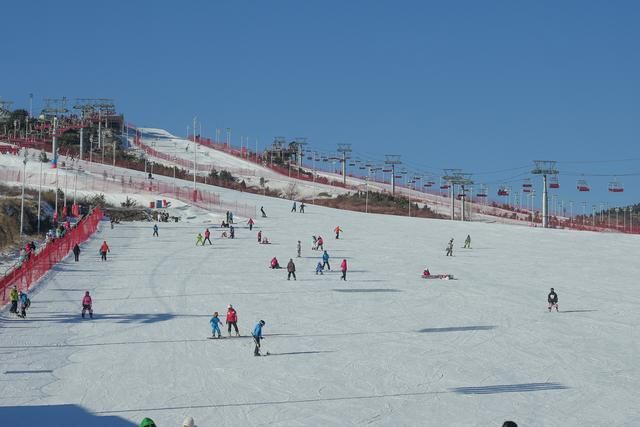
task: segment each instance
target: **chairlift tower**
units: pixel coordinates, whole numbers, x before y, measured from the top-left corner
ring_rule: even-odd
[[[387,154],[385,157],[384,164],[389,165],[390,165],[392,170],[391,173],[392,197],[393,195],[395,198],[395,166],[401,164],[400,156],[398,155],[394,155]]]
[[[451,220],[455,220],[455,186],[460,184],[463,195],[461,199],[461,220],[465,222],[465,199],[464,195],[465,191],[465,186],[474,184],[470,178],[470,174],[464,172],[460,169],[444,169],[444,176],[442,177],[451,187],[450,192],[451,196]]]
[[[299,171],[302,167],[302,163],[303,153],[304,146],[308,144],[308,140],[307,137],[295,137],[294,140],[297,150],[297,155],[298,173],[299,175]]]
[[[535,175],[542,175],[543,177],[542,209],[542,227],[547,229],[549,216],[548,209],[547,175],[558,175],[559,171],[556,166],[557,162],[548,160],[534,160],[535,168],[530,172]]]
[[[350,159],[349,155],[352,151],[351,144],[338,144],[337,152],[342,154],[342,168],[343,184],[346,188],[346,175],[347,159]]]

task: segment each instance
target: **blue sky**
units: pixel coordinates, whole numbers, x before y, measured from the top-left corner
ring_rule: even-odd
[[[112,97],[130,121],[142,126],[161,127],[183,135],[194,114],[202,119],[204,134],[213,135],[216,128],[232,128],[235,143],[241,135],[259,139],[262,147],[276,136],[307,136],[315,149],[330,152],[339,143],[351,143],[356,155],[382,158],[385,153],[400,154],[409,168],[439,174],[442,168],[459,168],[476,173],[475,181],[489,183],[492,194],[503,181],[517,188],[532,159],[558,159],[561,172],[561,199],[594,203],[637,202],[640,120],[640,2],[547,1],[533,2],[496,1],[323,1],[212,1],[12,2],[3,6],[3,58],[0,67],[0,96],[26,108],[29,93],[34,93],[36,108],[43,97]],[[618,173],[627,190],[620,195],[607,192],[608,175]],[[594,190],[579,194],[574,185],[582,173]]]

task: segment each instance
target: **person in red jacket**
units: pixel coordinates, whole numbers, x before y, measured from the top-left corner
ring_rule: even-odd
[[[92,303],[92,299],[88,290],[86,292],[82,300],[82,318],[85,318],[85,312],[88,311],[91,319],[93,318]]]
[[[100,248],[100,252],[102,261],[106,261],[107,259],[107,253],[110,252],[110,249],[106,241],[103,241],[103,242]]]
[[[204,233],[204,239],[202,244],[204,247],[204,244],[207,240],[212,246],[212,243],[210,239],[210,232],[208,228],[207,228]]]
[[[254,224],[254,222],[252,218],[249,218],[248,222],[247,223],[249,226],[250,231],[251,231]]]
[[[347,262],[346,259],[343,259],[340,266],[342,274],[341,279],[346,281],[347,266]]]
[[[226,318],[226,322],[228,326],[228,333],[230,337],[231,335],[231,331],[232,325],[235,330],[236,336],[240,336],[239,331],[237,325],[237,315],[236,311],[231,304],[229,304],[227,313]]]

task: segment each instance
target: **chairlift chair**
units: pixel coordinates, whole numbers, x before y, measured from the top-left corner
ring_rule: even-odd
[[[557,189],[561,187],[560,186],[559,181],[557,176],[552,176],[550,179],[549,184],[549,188],[553,189]]]
[[[610,181],[608,190],[609,192],[618,193],[624,192],[624,190],[623,185],[616,180],[615,180],[611,182]]]
[[[582,179],[581,179],[577,181],[577,190],[580,192],[589,192],[590,190],[590,188],[586,180]]]

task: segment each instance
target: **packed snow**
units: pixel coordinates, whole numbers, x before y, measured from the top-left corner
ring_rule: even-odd
[[[0,418],[2,425],[96,426],[133,426],[149,416],[160,426],[176,426],[187,416],[193,416],[197,425],[370,425],[497,426],[509,418],[524,426],[640,425],[638,381],[638,334],[640,294],[636,236],[569,231],[376,215],[307,206],[304,214],[291,212],[291,202],[221,189],[222,197],[264,207],[268,218],[258,218],[251,233],[244,218],[237,218],[236,239],[223,239],[212,214],[187,205],[183,222],[159,224],[159,237],[152,237],[152,223],[121,223],[112,230],[106,222],[95,237],[81,247],[80,263],[68,258],[42,280],[31,295],[32,305],[25,320],[12,318],[5,306],[0,323],[3,384],[0,394]],[[228,303],[237,308],[241,337],[212,340],[209,319],[215,310],[224,318]],[[322,253],[311,250],[312,236],[323,235],[332,270],[318,276],[313,272]],[[250,332],[260,319],[266,320],[263,357],[254,357]],[[284,267],[291,257],[297,266],[297,280],[286,281],[287,271],[267,268],[274,255]],[[80,318],[81,300],[87,289],[93,297],[94,320]],[[195,246],[196,234],[210,226],[214,245]],[[560,311],[548,313],[546,297],[552,286],[558,294]],[[432,274],[452,273],[456,280],[424,280],[419,276],[427,266]],[[97,250],[104,239],[111,247],[107,262],[101,262]],[[347,282],[338,279],[341,259],[348,261]],[[454,257],[445,257],[445,246],[454,237]],[[258,230],[272,242],[269,246],[256,243]],[[472,237],[471,249],[460,248],[468,233]],[[332,232],[338,224],[345,232],[337,241]],[[296,258],[296,241],[302,241],[302,258]]]

